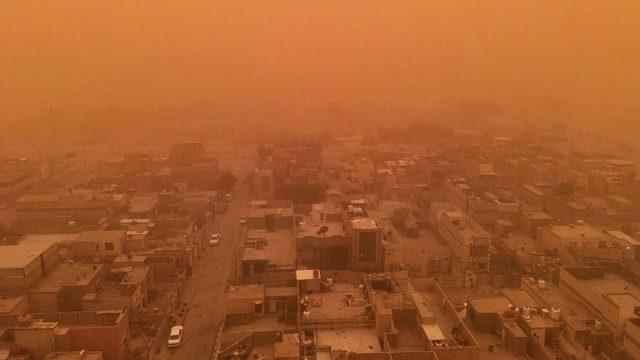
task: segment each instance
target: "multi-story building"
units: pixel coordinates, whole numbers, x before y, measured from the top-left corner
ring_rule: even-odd
[[[373,272],[382,271],[384,264],[383,232],[381,228],[374,219],[368,218],[355,218],[346,223],[347,236],[351,237],[351,260],[352,268],[356,270]]]
[[[60,261],[58,251],[59,247],[58,244],[65,235],[29,235],[20,240],[17,244],[0,246],[0,292],[12,294],[24,294],[36,283],[44,276],[50,273]]]
[[[98,226],[99,221],[105,218],[125,205],[124,198],[110,194],[78,193],[70,192],[68,193],[58,193],[42,195],[26,195],[17,200],[16,207],[16,228],[20,231],[32,233],[78,232],[80,230]]]
[[[129,341],[129,316],[127,311],[118,310],[95,312],[91,311],[56,313],[33,313],[32,316],[35,320],[13,324],[10,327],[16,345],[26,350],[36,360],[41,360],[48,354],[52,352],[85,351],[102,351],[105,360],[125,360]]]
[[[449,246],[452,251],[454,272],[459,274],[466,273],[476,274],[488,272],[490,259],[489,248],[491,245],[491,235],[472,219],[461,211],[457,210],[455,211],[443,211],[439,213],[437,220],[437,230],[439,234]],[[471,279],[470,282],[475,283]]]
[[[86,294],[95,292],[103,274],[104,269],[102,265],[98,264],[86,264],[68,262],[60,264],[37,283],[29,292],[29,301],[32,312],[41,313],[51,313],[69,311],[82,311],[82,299]]]
[[[587,261],[596,260],[617,262],[622,261],[625,255],[626,248],[621,245],[616,239],[605,232],[586,223],[582,222],[581,223],[565,225],[554,225],[542,228],[541,233],[540,241],[544,249],[557,249],[561,259],[565,264],[581,263]]]

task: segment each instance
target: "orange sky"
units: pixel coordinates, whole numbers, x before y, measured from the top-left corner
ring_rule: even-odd
[[[617,109],[636,109],[640,82],[640,0],[457,0],[350,1],[340,0],[303,1],[277,0],[218,1],[214,0],[21,0],[4,2],[0,14],[0,115],[10,118],[33,112],[47,103],[61,109],[102,107],[108,104],[138,109],[160,104],[177,105],[202,101],[237,108],[265,103],[296,104],[354,103],[367,102],[420,105],[450,97],[471,97],[505,102],[514,97],[543,96],[557,97],[595,109],[604,109],[613,104]]]

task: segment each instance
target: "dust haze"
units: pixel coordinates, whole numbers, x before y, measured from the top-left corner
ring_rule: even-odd
[[[385,1],[243,1],[125,1],[91,2],[75,0],[47,1],[26,0],[5,2],[0,13],[0,69],[0,117],[13,130],[48,138],[81,133],[83,138],[115,127],[148,128],[189,124],[238,124],[291,127],[350,122],[378,122],[435,118],[456,110],[462,103],[498,104],[506,121],[566,121],[573,125],[632,125],[638,111],[640,47],[640,2],[632,0],[594,1],[422,1],[408,0],[396,5]]]

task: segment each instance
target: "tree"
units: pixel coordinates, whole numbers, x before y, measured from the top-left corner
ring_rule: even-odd
[[[226,192],[230,192],[233,188],[237,182],[237,178],[230,172],[226,171],[227,172],[222,173],[220,177],[218,178],[217,183],[217,189]]]

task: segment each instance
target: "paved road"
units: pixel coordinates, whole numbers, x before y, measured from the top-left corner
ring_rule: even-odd
[[[232,255],[238,244],[239,233],[240,229],[239,220],[244,214],[244,209],[248,201],[248,194],[247,185],[239,182],[234,193],[234,199],[230,206],[225,214],[218,214],[215,224],[210,231],[222,233],[223,238],[218,246],[208,248],[205,253],[197,262],[194,268],[193,276],[187,281],[185,295],[190,306],[184,323],[185,329],[184,342],[180,348],[168,350],[164,346],[162,352],[155,358],[171,360],[208,360],[212,352],[219,326],[224,318],[224,292],[232,265]]]

